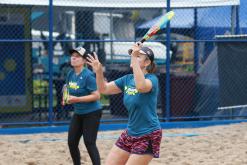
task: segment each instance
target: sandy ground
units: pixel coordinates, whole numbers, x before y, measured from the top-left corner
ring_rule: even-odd
[[[160,158],[152,160],[151,165],[243,165],[247,164],[247,122],[238,124],[190,129],[175,129],[163,130],[163,134],[164,136],[162,141]],[[42,134],[20,135],[0,135],[0,165],[68,165],[72,164],[68,149],[66,140],[67,138],[67,133],[51,134],[44,133]],[[97,142],[101,156],[102,164],[103,164],[110,149],[121,132],[121,131],[108,131],[104,132],[99,132],[98,140]],[[80,145],[82,160],[82,164],[91,164],[90,159],[82,142]]]

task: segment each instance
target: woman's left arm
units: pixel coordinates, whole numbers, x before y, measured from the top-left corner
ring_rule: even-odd
[[[98,90],[97,89],[95,77],[91,75],[89,75],[86,79],[86,87],[85,87],[90,93],[88,95],[82,96],[70,96],[69,99],[69,103],[73,103],[86,102],[92,102],[96,101],[100,99],[100,94]]]
[[[140,50],[139,46],[135,45],[132,49],[133,50],[132,52],[131,59],[131,63],[133,70],[134,77],[135,81],[136,89],[141,93],[146,93],[151,91],[152,87],[152,83],[149,79],[145,79],[144,73],[142,71],[139,64],[137,55],[139,54],[139,50]]]

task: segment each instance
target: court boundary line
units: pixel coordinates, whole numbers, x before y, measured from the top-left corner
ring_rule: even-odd
[[[204,121],[187,121],[165,122],[161,122],[161,125],[162,129],[170,129],[189,128],[195,128],[212,126],[223,125],[231,124],[235,124],[243,122],[247,122],[247,118],[242,120],[224,120]],[[47,126],[33,127],[29,127],[9,128],[1,128],[0,131],[0,135],[9,135],[28,134],[48,133],[58,133],[67,132],[68,130],[68,125],[63,125],[65,126]],[[105,124],[101,123],[100,126],[99,130],[102,131],[107,131],[122,130],[126,128],[127,127],[127,123],[121,124]]]

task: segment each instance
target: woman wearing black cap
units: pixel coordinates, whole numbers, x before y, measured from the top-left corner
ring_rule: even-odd
[[[126,75],[114,81],[106,82],[105,83],[101,63],[99,62],[96,54],[94,54],[95,58],[89,55],[88,60],[88,64],[91,65],[96,73],[96,80],[99,91],[104,94],[117,94],[124,91],[124,104],[128,111],[129,117],[127,128],[121,135],[111,150],[106,160],[106,165],[111,165],[138,164],[144,165],[149,163],[154,158],[158,158],[159,156],[160,144],[162,136],[162,132],[156,111],[158,91],[159,90],[157,77],[153,74],[155,70],[154,55],[152,50],[147,47],[142,47],[137,44],[133,46],[131,56],[131,63],[130,65],[134,73]]]
[[[83,136],[84,143],[86,147],[93,164],[94,165],[100,165],[100,156],[96,144],[97,134],[102,113],[101,109],[101,104],[99,103],[100,95],[97,89],[96,82],[94,75],[90,70],[85,67],[86,61],[85,49],[80,47],[70,50],[71,58],[71,64],[73,68],[67,75],[66,82],[70,95],[67,102],[74,105],[74,114],[71,121],[69,128],[68,137],[68,143],[70,152],[74,165],[78,165],[81,164],[80,159],[80,151],[78,147],[81,136]]]

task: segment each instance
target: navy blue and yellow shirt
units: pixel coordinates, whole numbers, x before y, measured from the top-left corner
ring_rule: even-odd
[[[93,92],[97,90],[96,80],[94,75],[93,72],[86,68],[84,68],[81,72],[80,74],[76,75],[77,74],[73,71],[75,70],[70,71],[67,76],[66,83],[68,85],[69,89],[69,94],[77,97],[90,95]],[[82,102],[73,104],[74,108],[74,112],[77,114],[85,114],[96,111],[101,109],[101,105],[98,99],[97,101],[89,102]]]
[[[152,132],[161,128],[156,111],[157,107],[157,98],[159,90],[157,77],[153,74],[147,74],[146,73],[145,78],[150,80],[152,83],[152,88],[150,92],[146,93],[139,93],[137,89],[136,88],[133,74],[128,74],[114,81],[117,86],[124,92],[124,104],[128,111],[129,117],[127,129],[128,133],[132,136],[140,136],[151,133]]]

